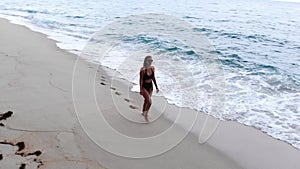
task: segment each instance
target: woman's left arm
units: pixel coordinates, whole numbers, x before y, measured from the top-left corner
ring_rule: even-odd
[[[153,73],[154,77],[153,75],[153,81],[157,90],[158,90],[158,87],[156,82],[155,73],[155,69],[153,65]]]

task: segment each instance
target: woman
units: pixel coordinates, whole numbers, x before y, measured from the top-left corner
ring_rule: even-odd
[[[159,92],[159,90],[156,82],[155,73],[154,75],[155,71],[154,66],[151,66],[153,60],[151,56],[146,56],[144,59],[144,63],[142,68],[140,70],[140,93],[144,98],[144,102],[143,107],[142,114],[144,117],[146,122],[149,122],[148,116],[148,112],[152,103],[151,97],[152,95],[153,88],[152,81],[154,82],[157,92]]]

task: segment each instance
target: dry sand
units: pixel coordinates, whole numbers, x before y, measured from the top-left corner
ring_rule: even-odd
[[[0,133],[0,169],[10,169],[22,167],[31,168],[68,169],[97,168],[120,169],[135,169],[139,168],[148,169],[164,169],[168,168],[177,169],[238,169],[242,168],[249,169],[294,169],[300,167],[300,151],[286,143],[275,139],[256,129],[234,122],[218,122],[215,118],[210,118],[212,124],[219,124],[214,134],[203,144],[198,144],[198,138],[192,134],[188,134],[186,138],[175,147],[165,153],[153,157],[140,159],[126,158],[109,153],[96,144],[95,140],[107,135],[105,128],[97,128],[96,124],[102,122],[96,117],[100,114],[91,104],[95,99],[107,121],[118,131],[126,135],[139,138],[153,136],[162,132],[171,127],[172,123],[161,116],[160,112],[192,114],[196,111],[185,108],[181,109],[173,105],[167,104],[165,99],[161,97],[153,97],[153,106],[151,110],[151,118],[156,120],[149,124],[142,123],[143,119],[139,112],[143,101],[141,95],[128,91],[130,83],[123,79],[113,78],[114,72],[106,68],[80,60],[76,70],[75,87],[81,91],[72,95],[72,80],[74,67],[78,56],[69,53],[56,47],[55,41],[47,39],[45,35],[30,30],[22,26],[12,24],[4,19],[0,19],[0,110],[2,114],[9,111],[13,112],[12,116],[1,120]],[[168,140],[156,143],[152,146],[142,147],[137,145],[136,149],[128,149],[125,142],[107,137],[107,143],[117,143],[128,152],[137,152],[141,149],[151,152],[158,145],[168,144]],[[205,114],[199,113],[193,133],[199,133],[206,116]],[[81,124],[92,124],[86,128],[94,135],[89,138]],[[96,91],[93,99],[89,93],[79,93],[92,88]],[[171,137],[185,130],[175,125],[175,132]],[[82,112],[87,114],[76,114],[75,110]],[[133,122],[123,117],[124,116],[139,123]],[[92,79],[96,83],[87,83]],[[79,123],[78,117],[84,120]],[[74,104],[72,97],[76,98]]]

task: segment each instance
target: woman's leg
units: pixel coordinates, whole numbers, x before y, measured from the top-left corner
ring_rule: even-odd
[[[153,87],[151,87],[149,91],[149,96],[150,104],[147,105],[146,110],[148,112],[152,104],[152,99],[151,98],[153,90]]]
[[[149,100],[149,96],[147,94],[147,90],[146,89],[142,89],[143,91],[142,90],[142,95],[144,98],[144,102],[142,112],[144,113],[147,109]]]
[[[144,115],[146,107],[147,102],[144,100],[143,108],[142,111],[142,115]]]
[[[148,113],[150,108],[152,104],[152,100],[151,97],[153,89],[151,88],[149,92],[147,90],[146,92],[148,93],[149,99],[148,103],[146,105],[146,109],[144,110],[146,110],[144,114],[144,115],[146,122],[149,122],[148,117]]]
[[[152,90],[150,90],[150,93],[145,89],[144,88],[142,94],[144,98],[143,112],[148,111],[152,103],[151,94],[152,94]]]
[[[143,94],[144,100],[143,111],[142,115],[144,116],[146,121],[148,122],[149,121],[148,118],[148,111],[152,103],[152,101],[150,95],[146,89],[143,89],[142,96]]]

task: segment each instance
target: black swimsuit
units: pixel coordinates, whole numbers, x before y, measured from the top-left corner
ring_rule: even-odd
[[[151,72],[153,73],[149,76],[147,73],[147,69],[146,68],[144,73],[143,80],[143,85],[142,86],[149,92],[151,91],[149,90],[153,87],[152,82],[152,81],[149,83],[146,82],[146,80],[151,79],[154,77],[154,72]]]

